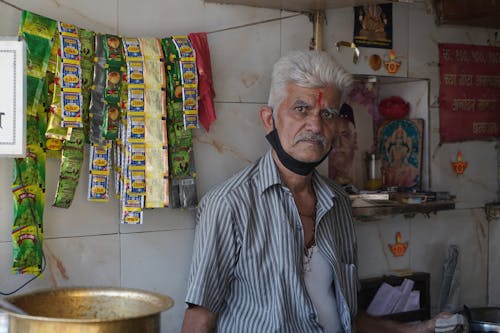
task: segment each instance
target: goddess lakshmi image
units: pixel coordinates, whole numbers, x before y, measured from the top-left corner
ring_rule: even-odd
[[[379,132],[379,149],[382,159],[382,166],[383,182],[385,186],[390,187],[394,186],[409,189],[415,189],[420,185],[421,155],[421,133],[413,121],[406,120],[394,121],[382,126]]]

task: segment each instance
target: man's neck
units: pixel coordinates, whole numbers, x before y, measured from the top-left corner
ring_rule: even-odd
[[[294,195],[304,193],[304,191],[312,191],[312,171],[310,174],[303,176],[295,173],[291,171],[284,166],[276,155],[274,149],[272,152],[272,156],[277,166],[282,179],[285,184],[291,191]]]

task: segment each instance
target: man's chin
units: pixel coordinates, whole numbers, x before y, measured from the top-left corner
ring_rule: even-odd
[[[296,159],[299,161],[307,163],[315,163],[322,160],[322,159],[326,153],[323,153],[323,155],[314,153],[315,154],[311,154],[294,157]]]

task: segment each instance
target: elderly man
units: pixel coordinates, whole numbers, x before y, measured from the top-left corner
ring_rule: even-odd
[[[207,193],[199,204],[193,258],[186,299],[188,306],[185,314],[182,333],[216,332],[223,333],[266,333],[275,332],[290,333],[387,332],[433,332],[434,321],[430,320],[417,325],[409,326],[377,319],[357,312],[357,248],[349,198],[339,185],[318,174],[314,168],[329,155],[335,134],[343,91],[351,84],[352,79],[326,52],[300,51],[282,57],[274,66],[268,105],[260,109],[260,118],[272,149],[254,163]]]

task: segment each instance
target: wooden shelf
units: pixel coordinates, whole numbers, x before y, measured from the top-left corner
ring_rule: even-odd
[[[212,3],[242,5],[265,8],[280,9],[297,12],[309,12],[321,10],[351,7],[368,4],[373,4],[393,2],[398,2],[398,0],[389,1],[365,0],[205,0],[206,3]]]
[[[393,201],[388,201],[387,204],[380,204],[375,206],[363,207],[353,207],[353,213],[356,220],[363,221],[376,221],[388,216],[402,214],[406,216],[413,216],[419,213],[427,215],[433,213],[444,210],[451,210],[455,208],[455,201],[434,201],[418,204],[406,204]]]

